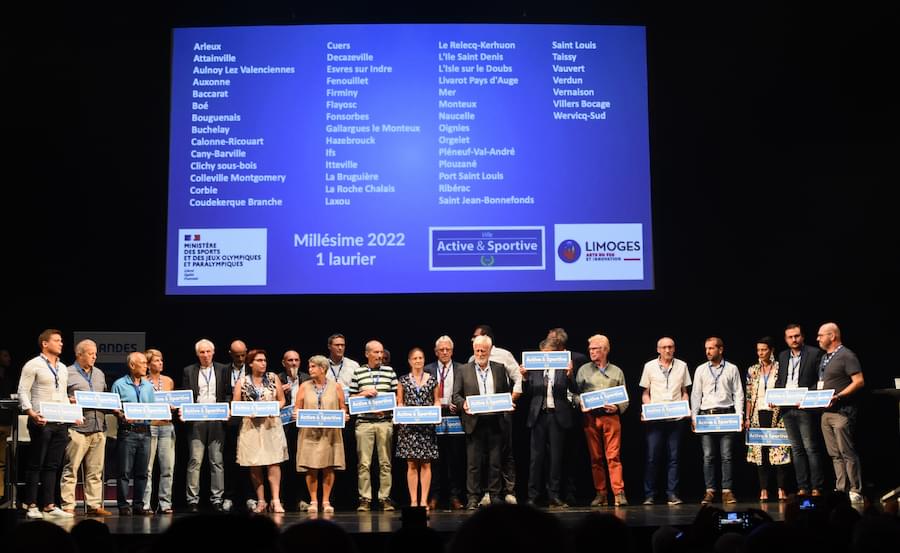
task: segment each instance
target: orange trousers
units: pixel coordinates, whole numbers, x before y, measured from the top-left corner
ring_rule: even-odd
[[[584,430],[590,455],[592,475],[596,492],[600,495],[607,495],[607,466],[609,474],[609,480],[614,494],[624,494],[623,468],[620,460],[621,430],[620,416],[616,415],[596,415],[592,413],[585,413],[584,420]],[[604,456],[606,463],[604,467]]]

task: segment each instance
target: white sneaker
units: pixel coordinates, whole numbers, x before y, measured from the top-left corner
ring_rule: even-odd
[[[851,503],[857,504],[860,503],[864,503],[864,499],[862,495],[858,492],[850,491],[849,496]]]
[[[480,506],[486,506],[491,504],[491,500],[489,494],[484,494],[484,495],[479,503]]]
[[[44,516],[41,510],[36,507],[29,507],[26,513],[26,517],[30,519],[43,519]]]
[[[507,494],[504,498],[505,503],[515,505],[517,504],[517,500],[515,496],[512,494]]]
[[[246,507],[247,511],[251,513],[255,511],[257,505],[257,501],[254,499],[248,499],[246,502]]]
[[[74,514],[66,512],[61,509],[57,506],[54,506],[51,510],[43,512],[44,516],[49,517],[74,518]]]
[[[233,502],[229,499],[225,499],[222,504],[222,507],[225,512],[230,512],[233,506]]]

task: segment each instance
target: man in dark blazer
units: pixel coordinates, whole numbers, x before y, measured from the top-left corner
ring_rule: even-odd
[[[221,421],[189,422],[190,455],[187,473],[187,502],[189,512],[197,512],[199,508],[200,473],[204,453],[206,451],[210,467],[210,479],[211,503],[214,510],[221,512],[225,511],[224,501],[224,469],[223,456],[225,441],[225,424]],[[227,402],[232,389],[227,374],[227,365],[213,362],[214,344],[205,338],[194,344],[198,362],[183,368],[183,388],[192,390],[195,403],[214,403]]]
[[[501,488],[501,457],[505,434],[510,425],[510,416],[506,413],[471,414],[466,397],[477,395],[509,393],[511,388],[505,365],[489,361],[492,344],[491,337],[481,334],[473,340],[474,360],[462,367],[456,374],[453,390],[453,401],[461,417],[461,421],[466,434],[468,502],[466,508],[474,511],[483,492],[481,488],[484,455],[488,458],[488,483],[487,490],[492,502],[499,503]]]
[[[433,512],[437,507],[439,502],[447,501],[451,510],[459,510],[464,507],[461,501],[464,469],[465,442],[462,435],[438,435],[439,460],[432,461],[432,498],[429,503],[429,507]],[[441,399],[442,417],[458,416],[459,412],[452,398],[454,384],[457,380],[457,375],[464,365],[453,360],[454,344],[449,336],[443,335],[436,340],[435,347],[436,361],[425,366],[424,370],[437,380]]]
[[[561,479],[563,462],[565,451],[565,439],[567,430],[571,428],[575,417],[575,412],[568,398],[567,392],[577,393],[572,362],[566,370],[528,370],[524,367],[519,367],[523,378],[523,392],[530,395],[526,423],[531,430],[530,461],[528,491],[529,503],[534,505],[544,490],[544,473],[549,451],[549,471],[548,504],[551,509],[561,509],[569,507],[561,498]],[[555,351],[555,345],[549,338],[540,343],[540,351]]]
[[[791,445],[791,452],[798,488],[798,495],[820,495],[823,491],[825,474],[821,448],[819,414],[816,410],[782,407],[780,411]],[[775,388],[791,388],[804,387],[810,390],[815,390],[818,382],[818,369],[823,352],[818,348],[805,345],[801,327],[797,324],[789,324],[785,330],[785,340],[789,348],[778,355],[779,368]]]

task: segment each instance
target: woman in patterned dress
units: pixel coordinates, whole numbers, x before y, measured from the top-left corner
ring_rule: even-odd
[[[765,401],[766,391],[774,387],[777,379],[779,367],[774,357],[774,342],[770,337],[764,337],[757,341],[756,348],[759,362],[748,369],[745,417],[745,428],[785,428],[777,406],[770,407]],[[752,445],[748,447],[747,461],[757,465],[760,485],[760,501],[768,501],[768,483],[771,465],[775,467],[778,487],[778,500],[782,501],[788,499],[785,491],[786,473],[786,465],[790,463],[790,446],[762,446]]]
[[[408,468],[407,477],[411,506],[422,506],[428,510],[428,498],[431,479],[431,460],[439,458],[435,425],[431,424],[404,424],[399,426],[395,457],[407,459]],[[440,406],[441,402],[437,380],[424,371],[424,351],[419,348],[413,348],[407,357],[412,372],[399,378],[396,402],[398,406]],[[421,499],[418,491],[421,486]]]
[[[276,415],[264,417],[243,417],[237,444],[237,461],[239,465],[250,467],[251,482],[257,495],[257,505],[254,512],[264,512],[267,507],[263,477],[263,467],[268,466],[268,479],[272,495],[271,510],[276,513],[285,513],[280,498],[281,463],[288,458],[287,443],[280,417]],[[267,372],[267,356],[265,350],[255,349],[248,353],[247,358],[248,374],[240,378],[235,385],[235,389],[240,391],[239,400],[244,401],[277,401],[279,409],[284,406],[285,400],[280,380],[275,373]]]

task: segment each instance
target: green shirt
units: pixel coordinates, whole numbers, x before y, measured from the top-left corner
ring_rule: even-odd
[[[576,385],[579,393],[584,393],[602,389],[625,385],[624,373],[620,368],[615,365],[610,363],[602,370],[592,361],[581,366],[578,370],[576,376]],[[628,406],[628,402],[617,405],[619,413],[624,413]]]

